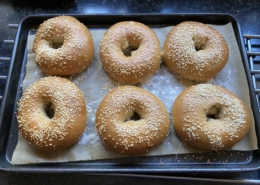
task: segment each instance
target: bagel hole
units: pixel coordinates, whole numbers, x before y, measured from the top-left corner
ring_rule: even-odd
[[[207,113],[206,115],[207,119],[207,121],[209,121],[213,119],[220,119],[221,105],[217,104],[215,105],[214,105],[211,107],[210,108]]]
[[[57,37],[53,37],[50,43],[51,48],[56,49],[57,49],[61,48],[64,42],[64,37],[62,36],[55,36]]]
[[[50,102],[46,102],[48,103],[44,103],[43,108],[43,109],[48,117],[51,119],[53,118],[55,114],[55,110],[52,103]]]
[[[140,115],[136,112],[134,112],[131,117],[126,120],[125,122],[128,121],[137,121],[141,120],[141,119]]]
[[[124,51],[123,49],[123,54],[127,57],[128,57],[132,56],[132,52],[136,51],[138,48],[139,47],[135,46],[129,45]]]
[[[206,46],[208,39],[203,40],[205,41],[197,40],[193,39],[195,47],[196,52],[197,51],[204,50]]]

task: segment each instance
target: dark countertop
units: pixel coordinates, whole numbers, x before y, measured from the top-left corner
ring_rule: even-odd
[[[16,29],[8,27],[8,24],[19,24],[22,19],[29,15],[36,14],[119,14],[142,13],[162,13],[166,14],[171,13],[228,13],[236,17],[240,24],[243,33],[247,34],[260,34],[260,24],[259,20],[260,14],[260,1],[256,0],[235,0],[231,1],[217,0],[199,0],[195,1],[189,0],[181,0],[177,1],[171,0],[162,0],[158,1],[154,0],[137,1],[131,0],[126,1],[116,0],[97,0],[93,1],[89,0],[65,0],[60,2],[53,0],[38,1],[32,0],[0,0],[0,57],[11,57],[13,44],[4,44],[3,40],[10,40],[15,39]],[[23,173],[10,173],[0,171],[0,184],[3,185],[19,184],[17,185],[38,184],[84,184],[149,184],[153,185],[168,184],[207,184],[210,182],[189,180],[185,178],[181,180],[176,179],[151,178],[112,176],[100,176],[81,173],[59,174],[47,173],[43,174]],[[235,178],[260,179],[260,171],[252,171],[254,172],[238,173],[210,174],[170,174],[178,176],[204,177],[223,178]],[[7,75],[9,62],[5,61],[0,61],[0,75]],[[3,95],[3,90],[5,87],[5,81],[0,79],[0,95]],[[223,183],[211,182],[212,185],[223,184]]]

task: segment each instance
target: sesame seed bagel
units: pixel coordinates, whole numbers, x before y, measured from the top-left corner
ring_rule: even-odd
[[[118,153],[128,155],[135,155],[142,154],[157,146],[162,142],[169,132],[170,124],[168,113],[164,105],[155,95],[144,89],[133,86],[121,86],[115,88],[106,95],[99,105],[96,115],[96,126],[98,133],[106,147],[111,150]],[[133,114],[138,114],[141,119],[132,119]]]
[[[209,79],[215,76],[220,72],[227,62],[229,54],[228,46],[225,40],[221,34],[211,27],[201,23],[197,22],[186,21],[175,26],[172,29],[168,34],[164,43],[163,52],[163,58],[168,67],[175,73],[181,77],[192,80],[199,81],[204,81]]]
[[[69,16],[59,16],[57,17],[51,18],[43,22],[39,27],[37,31],[35,36],[32,50],[35,54],[35,61],[38,67],[44,72],[51,75],[57,75],[61,76],[70,75],[83,71],[91,63],[94,53],[94,45],[93,40],[91,34],[86,26],[80,22],[76,18]]]
[[[172,109],[173,125],[176,133],[184,142],[202,149],[211,150],[216,150],[216,151],[228,149],[241,140],[247,133],[250,127],[250,116],[246,106],[244,104],[236,95],[223,87],[210,84],[201,84],[188,87],[178,95],[173,105]]]
[[[100,45],[100,58],[104,68],[108,75],[116,80],[124,83],[133,84],[143,81],[152,76],[159,69],[161,61],[161,56],[160,43],[158,38],[154,32],[150,28],[143,24],[138,22],[128,21],[124,21],[115,24],[108,29],[103,36]]]
[[[39,149],[46,151],[62,150],[71,146],[77,141],[83,132],[86,126],[87,118],[86,106],[83,94],[79,88],[73,83],[65,78],[55,77],[45,77],[34,83],[24,92],[18,104],[18,111],[17,115],[18,127],[23,136],[30,144]]]

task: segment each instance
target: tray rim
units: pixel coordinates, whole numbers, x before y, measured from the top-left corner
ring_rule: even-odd
[[[9,134],[1,136],[1,131],[3,128],[8,131],[7,125],[3,125],[5,107],[6,107],[7,95],[5,95],[9,92],[10,84],[12,79],[14,63],[16,57],[16,52],[19,47],[19,38],[21,35],[22,28],[25,23],[31,19],[36,18],[48,18],[56,16],[64,15],[68,15],[73,16],[77,18],[83,18],[100,17],[100,18],[109,16],[111,18],[115,17],[126,18],[142,18],[146,16],[158,16],[162,17],[167,16],[179,16],[183,17],[192,16],[196,17],[203,16],[224,16],[228,17],[233,20],[232,22],[232,26],[236,25],[238,33],[236,36],[240,51],[248,83],[251,102],[252,109],[254,116],[256,129],[260,128],[259,127],[259,116],[256,112],[256,99],[255,94],[252,88],[253,86],[250,72],[249,71],[249,65],[247,56],[245,51],[245,47],[242,43],[243,40],[242,33],[240,26],[236,18],[230,14],[222,13],[196,13],[192,14],[182,13],[173,14],[173,13],[168,14],[152,13],[136,13],[132,14],[87,14],[88,15],[80,14],[37,14],[28,16],[23,19],[19,25],[16,36],[14,45],[10,64],[5,87],[4,94],[0,111],[0,137],[4,140],[8,140]],[[0,164],[0,170],[12,172],[21,172],[21,168],[23,172],[34,172],[35,170],[38,172],[48,172],[52,171],[59,172],[98,172],[102,173],[107,172],[116,172],[123,173],[127,172],[142,173],[158,173],[181,172],[207,172],[209,171],[207,167],[204,169],[197,169],[193,168],[187,169],[153,169],[142,168],[136,169],[129,168],[121,169],[109,169],[101,170],[97,168],[87,169],[78,169],[68,168],[69,166],[74,166],[67,163],[62,163],[64,164],[56,163],[39,165],[13,165],[6,161],[7,166]],[[210,171],[211,172],[236,172],[251,171],[260,169],[260,164],[257,166],[249,168],[233,168],[235,169],[227,168],[217,168]],[[4,148],[6,147],[7,143],[3,142],[0,142],[0,157],[3,157]],[[259,154],[259,150],[253,151],[251,152]],[[21,74],[19,74],[19,78],[21,78]],[[66,169],[65,170],[63,166],[67,167]],[[257,133],[257,139],[259,136]],[[10,132],[11,125],[9,129]],[[259,141],[258,144],[259,147]]]

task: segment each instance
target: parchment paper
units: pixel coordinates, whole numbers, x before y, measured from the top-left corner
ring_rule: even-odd
[[[103,69],[99,57],[99,43],[101,38],[106,30],[104,29],[92,29],[91,32],[94,40],[95,48],[95,53],[94,58],[88,69],[81,73],[68,78],[78,85],[80,89],[84,92],[87,105],[88,117],[88,121],[87,126],[80,140],[73,146],[68,149],[58,152],[44,152],[36,149],[29,145],[27,141],[19,133],[17,146],[13,154],[12,161],[13,164],[22,164],[46,162],[62,162],[86,160],[106,159],[110,158],[123,157],[104,148],[95,128],[95,118],[96,110],[100,102],[107,92],[120,85],[124,85],[109,78]],[[229,46],[230,54],[227,64],[221,72],[213,79],[208,82],[223,86],[235,93],[246,105],[250,111],[252,120],[250,130],[243,140],[236,144],[231,150],[239,150],[243,151],[257,149],[257,141],[255,131],[255,127],[251,109],[248,86],[239,50],[231,23],[223,26],[210,25],[224,36]],[[154,76],[142,83],[136,85],[144,88],[154,93],[166,106],[171,117],[171,107],[177,95],[185,88],[183,84],[187,84],[188,81],[180,81],[169,69],[162,61],[161,67]],[[177,154],[203,152],[204,150],[199,149],[183,144],[176,135],[172,126],[169,134],[165,140],[156,148],[145,155],[153,156],[160,155]],[[28,36],[28,61],[26,69],[26,75],[23,84],[23,90],[24,92],[31,83],[47,75],[40,71],[34,62],[34,55],[31,49],[34,36]],[[166,36],[172,27],[167,27],[163,28],[155,28],[153,29],[159,38],[161,46],[162,47]]]

